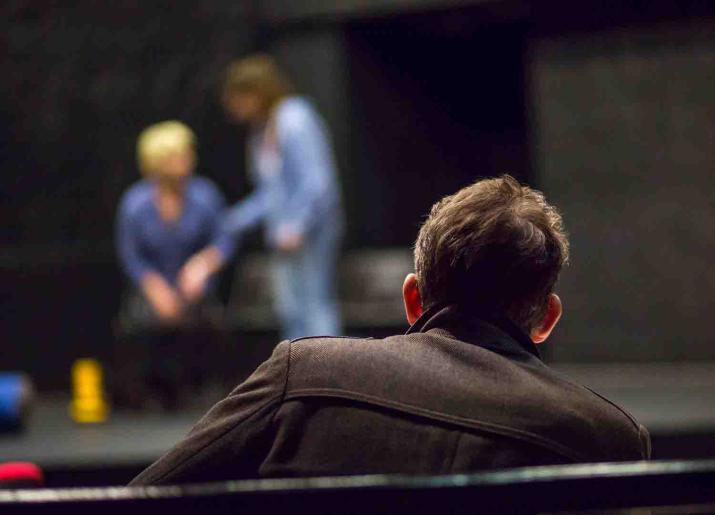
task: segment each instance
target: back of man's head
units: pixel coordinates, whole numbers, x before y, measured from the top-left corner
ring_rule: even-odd
[[[463,312],[475,315],[505,316],[527,332],[540,324],[546,311],[548,302],[561,269],[568,260],[568,241],[559,212],[546,202],[542,193],[522,185],[509,175],[497,178],[481,180],[436,203],[421,228],[415,246],[415,268],[420,296],[425,309],[439,305],[457,304]]]

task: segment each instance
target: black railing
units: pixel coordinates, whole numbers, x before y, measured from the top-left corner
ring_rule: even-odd
[[[53,489],[0,491],[0,513],[133,513],[208,513],[506,513],[602,510],[641,507],[671,507],[715,504],[715,460],[698,461],[613,463],[522,468],[480,473],[440,476],[375,475],[314,478],[249,480],[175,486]],[[679,513],[671,508],[667,513]]]

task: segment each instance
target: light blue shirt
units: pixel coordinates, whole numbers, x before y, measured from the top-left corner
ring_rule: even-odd
[[[324,224],[342,223],[339,192],[335,161],[327,128],[324,121],[309,102],[301,97],[294,96],[283,100],[277,109],[273,128],[265,128],[253,132],[248,141],[248,156],[249,174],[254,186],[253,192],[229,210],[225,220],[225,230],[235,237],[264,221],[266,243],[273,248],[282,233],[296,233],[304,236]]]

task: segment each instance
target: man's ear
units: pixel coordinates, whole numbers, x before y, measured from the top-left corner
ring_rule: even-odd
[[[409,273],[404,280],[402,291],[404,304],[407,320],[410,325],[413,325],[422,314],[423,312],[423,308],[422,301],[418,287],[417,278],[414,273]]]
[[[557,294],[551,293],[548,298],[546,312],[539,326],[531,330],[530,336],[532,341],[536,344],[543,343],[549,336],[561,317],[563,309],[561,301]]]

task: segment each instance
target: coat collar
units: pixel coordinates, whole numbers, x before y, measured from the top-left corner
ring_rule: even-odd
[[[425,311],[422,315],[408,330],[406,334],[419,333],[425,333],[431,330],[441,330],[458,340],[482,347],[509,358],[521,361],[541,361],[541,356],[536,346],[532,341],[521,329],[504,316],[482,316],[478,317],[465,315],[454,305],[447,306],[435,306]]]

